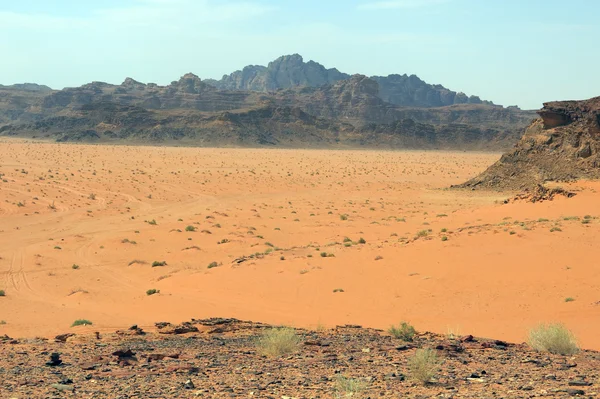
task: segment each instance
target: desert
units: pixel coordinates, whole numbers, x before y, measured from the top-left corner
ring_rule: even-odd
[[[453,0],[359,0],[347,1],[203,0],[5,1],[0,8],[0,253],[0,399],[129,398],[385,399],[600,398],[600,102],[597,72],[600,3],[582,0],[537,2]]]
[[[575,184],[576,197],[532,204],[525,202],[503,204],[506,194],[446,190],[451,184],[464,181],[498,159],[498,154],[481,153],[220,149],[85,145],[3,141],[1,249],[3,282],[2,331],[19,336],[50,336],[66,331],[75,319],[90,319],[95,331],[108,331],[136,324],[147,328],[157,321],[176,322],[192,318],[229,317],[305,327],[322,325],[358,324],[381,329],[404,319],[426,331],[445,333],[448,329],[517,342],[524,341],[528,329],[542,321],[567,322],[586,347],[600,349],[596,340],[598,306],[596,252],[597,184],[592,182]],[[146,296],[147,289],[160,289],[158,295]],[[153,262],[167,262],[164,266],[152,267]]]

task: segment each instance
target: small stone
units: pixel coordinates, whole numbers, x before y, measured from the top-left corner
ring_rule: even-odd
[[[50,360],[47,362],[46,363],[47,366],[54,367],[58,366],[62,364],[62,360],[60,358],[60,354],[58,353],[52,353],[50,356]]]
[[[581,380],[572,380],[574,381],[569,381],[568,384],[570,386],[591,386],[592,384],[593,383]]]
[[[74,387],[72,385],[58,384],[52,384],[51,387],[59,391],[74,391]]]
[[[187,389],[194,389],[195,387],[195,386],[191,380],[187,380],[184,384],[184,388]]]

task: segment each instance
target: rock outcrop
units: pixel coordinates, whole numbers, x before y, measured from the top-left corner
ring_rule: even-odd
[[[600,178],[600,96],[584,101],[566,101],[545,103],[543,108],[538,113],[542,119],[534,121],[527,129],[524,135],[513,150],[503,155],[500,160],[479,176],[463,184],[462,187],[473,188],[517,189],[531,188],[549,181],[570,181],[582,178]]]
[[[265,82],[280,89],[273,91],[234,90],[218,88],[190,72],[166,86],[140,82],[128,77],[119,85],[97,82],[58,91],[0,88],[0,134],[53,139],[60,141],[105,141],[168,142],[181,140],[190,145],[234,145],[245,146],[268,145],[291,146],[357,146],[392,148],[507,149],[516,142],[533,117],[531,112],[487,104],[461,96],[439,86],[430,86],[416,77],[397,76],[394,81],[398,88],[407,92],[406,96],[399,96],[393,101],[413,104],[409,106],[400,106],[382,99],[382,86],[390,82],[361,75],[348,76],[313,62],[305,63],[299,55],[282,57],[273,62],[250,83],[246,79],[243,87],[255,88],[254,83]],[[452,104],[433,107],[426,104]]]
[[[432,85],[425,82],[415,75],[403,75],[393,74],[386,77],[382,76],[375,76],[371,78],[379,83],[380,91],[379,96],[385,101],[397,105],[415,107],[439,107],[460,104],[482,104],[493,105],[493,103],[488,101],[482,101],[478,96],[471,96],[469,97],[465,94],[452,91],[440,85]]]
[[[315,61],[304,62],[302,56],[294,54],[280,57],[271,62],[267,66],[251,65],[227,75],[220,80],[204,80],[209,84],[222,90],[244,90],[265,92],[302,87],[319,87],[325,85],[334,85],[340,81],[349,79],[351,76],[334,68],[328,69]],[[477,96],[468,96],[461,92],[455,92],[440,85],[432,85],[425,82],[415,75],[405,75],[393,74],[388,76],[374,76],[370,78],[379,84],[379,91],[377,95],[384,101],[396,105],[414,107],[439,107],[460,104],[481,104],[494,105],[488,101],[483,101]]]
[[[226,90],[247,90],[263,92],[302,86],[314,87],[337,82],[337,81],[346,79],[350,76],[340,72],[335,68],[327,69],[320,64],[313,61],[305,62],[300,54],[293,54],[280,57],[269,63],[267,67],[257,65],[247,66],[241,70],[236,71],[228,75],[224,75],[220,81],[210,80],[208,82],[218,88]]]

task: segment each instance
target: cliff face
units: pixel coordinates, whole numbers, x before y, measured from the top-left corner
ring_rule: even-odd
[[[380,97],[385,101],[394,104],[403,106],[424,107],[439,107],[460,104],[484,104],[493,105],[488,101],[483,101],[477,96],[468,96],[463,93],[458,93],[450,90],[440,85],[431,85],[423,81],[415,75],[400,75],[394,74],[386,77],[380,76],[375,76],[371,78],[379,83],[380,91]]]
[[[580,178],[600,178],[600,96],[586,101],[566,101],[546,103],[538,113],[541,118],[532,123],[514,149],[502,156],[500,160],[479,176],[463,184],[462,187],[477,188],[519,189],[526,188],[549,181],[568,181]]]
[[[95,82],[75,88],[68,88],[51,94],[45,98],[41,105],[43,110],[49,112],[55,112],[61,108],[73,109],[99,101],[113,102],[123,105],[133,105],[151,109],[175,109],[179,108],[192,109],[208,112],[215,112],[242,108],[250,103],[256,103],[257,94],[249,92],[239,92],[221,91],[206,83],[193,74],[189,73],[167,86],[160,86],[151,83],[144,84],[128,78],[120,85],[112,85],[101,82]]]
[[[264,92],[301,86],[315,87],[336,82],[340,80],[347,79],[349,75],[339,72],[336,68],[328,69],[314,61],[304,62],[302,56],[296,54],[281,57],[269,63],[267,67],[263,66],[248,66],[240,71],[236,71],[229,75],[224,75],[222,79],[218,81],[209,79],[209,83],[218,88],[228,90],[247,90]]]
[[[205,80],[212,86],[225,90],[244,90],[265,92],[302,87],[319,87],[325,85],[333,85],[340,81],[349,79],[350,75],[341,72],[334,68],[328,69],[318,63],[311,61],[305,63],[300,55],[295,54],[281,57],[269,63],[268,66],[252,65],[224,76],[221,80]],[[487,101],[482,101],[478,96],[468,96],[461,92],[457,93],[440,85],[430,85],[414,75],[405,75],[393,74],[388,76],[374,76],[370,78],[379,84],[378,96],[384,101],[395,105],[415,107],[439,107],[460,104],[484,104],[491,105],[494,103]]]
[[[216,83],[220,88],[190,73],[164,87],[151,83],[146,84],[128,77],[120,86],[96,81],[79,87],[50,92],[41,86],[21,85],[0,88],[0,134],[74,141],[107,141],[128,140],[142,142],[185,140],[187,144],[209,145],[249,145],[332,146],[341,145],[396,148],[506,149],[516,142],[534,115],[514,107],[505,108],[467,99],[440,86],[431,86],[414,76],[393,75],[389,78],[372,78],[362,75],[349,76],[311,61],[306,64],[298,54],[281,58],[264,67],[252,67],[226,78],[227,84]],[[386,101],[382,97],[407,104],[412,106],[402,106]]]

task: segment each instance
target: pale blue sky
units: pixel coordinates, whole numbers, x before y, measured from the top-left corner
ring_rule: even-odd
[[[415,74],[430,83],[439,83],[451,89],[477,95],[504,105],[517,104],[524,108],[539,108],[544,101],[587,98],[600,95],[600,1],[594,0],[356,0],[0,0],[0,84],[35,82],[57,88],[80,85],[95,80],[119,84],[127,77],[165,85],[190,71],[203,78],[218,78],[248,64],[265,64],[283,54],[300,53],[307,60],[311,59],[344,72],[370,75]]]

